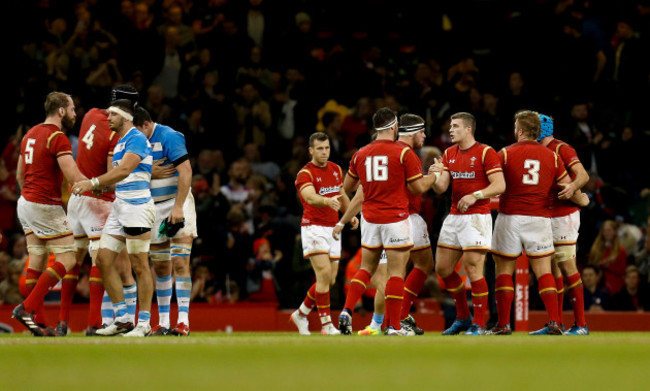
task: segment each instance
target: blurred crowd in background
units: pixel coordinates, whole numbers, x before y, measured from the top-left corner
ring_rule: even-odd
[[[476,139],[498,150],[513,142],[513,114],[520,109],[535,110],[554,117],[555,137],[574,146],[591,179],[583,189],[593,201],[582,212],[578,256],[590,310],[650,310],[650,236],[647,232],[650,197],[650,174],[644,157],[650,145],[650,124],[646,116],[650,101],[650,0],[595,1],[581,0],[467,0],[432,2],[424,13],[420,1],[262,0],[144,0],[59,2],[52,0],[11,1],[16,28],[8,40],[11,68],[9,121],[5,121],[0,162],[0,303],[20,303],[17,283],[28,255],[14,208],[19,194],[15,177],[21,137],[30,127],[44,120],[43,101],[49,91],[71,93],[77,108],[77,125],[67,133],[75,148],[81,119],[89,108],[108,106],[110,87],[128,82],[139,90],[141,103],[158,123],[169,125],[185,135],[194,173],[192,191],[196,200],[199,235],[192,250],[193,302],[277,301],[280,308],[296,308],[314,278],[308,261],[303,260],[299,237],[301,209],[293,182],[298,171],[309,159],[307,137],[318,129],[330,135],[331,159],[346,170],[352,153],[371,140],[371,115],[380,107],[421,115],[426,121],[427,139],[420,153],[424,169],[451,144],[448,133],[450,114],[465,110],[477,116]],[[360,245],[358,232],[345,230],[338,285],[331,291],[333,308],[341,305],[346,268],[351,268]],[[423,196],[423,214],[434,242],[450,201],[449,193],[438,196],[431,191]],[[442,298],[433,275],[422,297]],[[77,301],[87,300],[87,278],[82,270]]]

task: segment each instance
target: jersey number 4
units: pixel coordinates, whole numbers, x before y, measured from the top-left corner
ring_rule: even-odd
[[[96,129],[96,125],[92,125],[85,134],[81,141],[85,143],[87,149],[89,150],[92,148],[93,144],[94,134],[94,130]]]
[[[26,140],[25,149],[25,154],[24,158],[25,164],[32,164],[33,162],[34,149],[33,147],[34,143],[35,145],[36,139],[30,138]]]
[[[378,181],[388,181],[388,157],[380,155],[378,156],[370,156],[366,157],[365,161],[366,173],[366,178],[367,182]]]
[[[528,170],[528,173],[523,175],[522,182],[528,185],[536,185],[539,183],[539,179],[540,161],[531,159],[526,159],[524,162],[524,169]]]

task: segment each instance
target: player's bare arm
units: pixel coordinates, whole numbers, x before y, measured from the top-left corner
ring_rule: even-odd
[[[16,173],[16,177],[18,184],[21,190],[24,186],[24,182],[23,163],[23,158],[21,153],[19,156]]]
[[[343,189],[347,194],[351,194],[356,191],[359,185],[359,179],[352,177],[349,173],[345,176],[343,184]]]
[[[448,190],[451,180],[451,176],[448,171],[444,171],[444,166],[440,158],[434,158],[434,164],[430,166],[428,172],[435,175],[437,173],[439,176],[438,180],[435,181],[432,186],[433,190],[438,194],[441,194]]]
[[[176,198],[175,199],[175,203],[168,219],[173,224],[177,223],[182,221],[184,217],[183,208],[184,203],[188,195],[191,184],[192,176],[192,169],[189,160],[186,160],[174,168],[179,172]]]
[[[569,198],[570,201],[581,207],[587,206],[590,202],[589,197],[578,189],[574,191],[572,197]],[[573,185],[574,182],[571,181],[569,176],[565,175],[557,183],[564,188],[563,191],[568,187]]]
[[[496,172],[489,175],[488,178],[490,184],[485,188],[466,195],[461,198],[458,203],[458,209],[463,212],[476,203],[479,199],[486,199],[504,193],[506,186],[504,176],[502,172]]]
[[[66,155],[58,156],[57,161],[65,177],[69,183],[74,183],[88,179],[79,171],[79,170],[72,156],[73,155]]]
[[[172,177],[177,170],[173,165],[162,166],[163,162],[162,160],[152,163],[152,172],[151,179],[162,179]]]
[[[573,195],[577,190],[582,188],[589,180],[589,176],[584,167],[581,163],[576,163],[570,167],[571,174],[574,174],[575,178],[571,183],[571,186],[565,186],[558,194],[559,199],[566,200],[571,199]]]
[[[416,195],[422,194],[432,188],[432,187],[437,180],[439,176],[435,174],[428,174],[421,177],[413,181],[407,183],[407,187],[410,192]]]
[[[341,196],[341,207],[340,211],[344,213],[348,210],[351,201],[350,200],[346,193],[345,193],[342,188],[340,192]],[[349,221],[351,223],[352,227],[353,230],[357,228],[359,224],[359,222],[357,218],[356,217],[352,217]],[[361,188],[361,185],[360,187],[357,189]],[[356,215],[358,212],[354,214]]]
[[[357,191],[355,195],[349,203],[344,213],[341,218],[337,224],[334,228],[333,233],[333,238],[338,240],[341,232],[344,228],[345,224],[350,223],[352,224],[352,229],[358,228],[359,222],[356,216],[361,210],[362,204],[364,199],[363,190],[363,186],[358,186]]]
[[[140,156],[134,153],[126,152],[123,157],[119,165],[112,170],[98,177],[94,178],[94,181],[90,180],[84,180],[74,183],[72,189],[75,194],[80,194],[84,192],[89,191],[102,186],[106,186],[114,184],[124,179],[137,167],[141,160]]]
[[[303,188],[300,193],[303,198],[309,205],[319,207],[329,207],[336,211],[340,210],[341,204],[340,200],[341,195],[333,197],[325,197],[315,193],[315,189],[312,185],[310,185]]]

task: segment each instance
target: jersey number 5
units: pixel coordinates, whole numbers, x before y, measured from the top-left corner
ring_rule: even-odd
[[[25,149],[25,157],[24,155],[25,164],[32,164],[33,162],[33,158],[34,152],[33,145],[35,144],[36,140],[32,138],[28,138],[26,142]]]
[[[528,159],[524,161],[524,169],[528,169],[528,173],[523,175],[522,183],[529,185],[537,185],[539,182],[539,177],[540,163],[538,160]]]
[[[96,125],[93,124],[88,130],[85,134],[82,140],[86,145],[86,147],[89,151],[92,147],[93,145],[94,133],[95,128],[96,130]]]
[[[365,161],[366,173],[366,178],[367,182],[378,181],[388,181],[388,156],[378,155],[380,156],[370,156],[366,157]]]

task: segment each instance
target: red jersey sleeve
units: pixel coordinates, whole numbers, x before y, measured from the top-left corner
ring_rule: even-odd
[[[298,174],[295,182],[295,186],[297,190],[299,193],[305,188],[310,185],[313,186],[313,181],[312,174],[306,169],[302,169]]]
[[[484,171],[487,176],[498,172],[502,172],[502,162],[501,158],[492,147],[486,147],[483,154],[483,161]]]
[[[119,137],[117,133],[113,131],[112,131],[110,136],[109,137],[109,147],[108,156],[113,156],[114,150],[119,140]]]
[[[406,183],[411,182],[418,179],[422,177],[422,170],[420,160],[412,149],[407,147],[402,150],[400,161],[405,168]]]
[[[62,132],[58,131],[52,134],[47,141],[46,147],[53,156],[57,157],[62,156],[67,154],[72,155],[72,148],[68,138]]]
[[[578,163],[581,163],[574,148],[565,143],[561,143],[563,144],[558,145],[556,152],[561,158],[565,165],[567,169]]]
[[[564,163],[560,157],[556,154],[554,152],[555,158],[555,169],[556,167],[555,176],[556,181],[560,181],[563,177],[567,175],[567,172]]]

